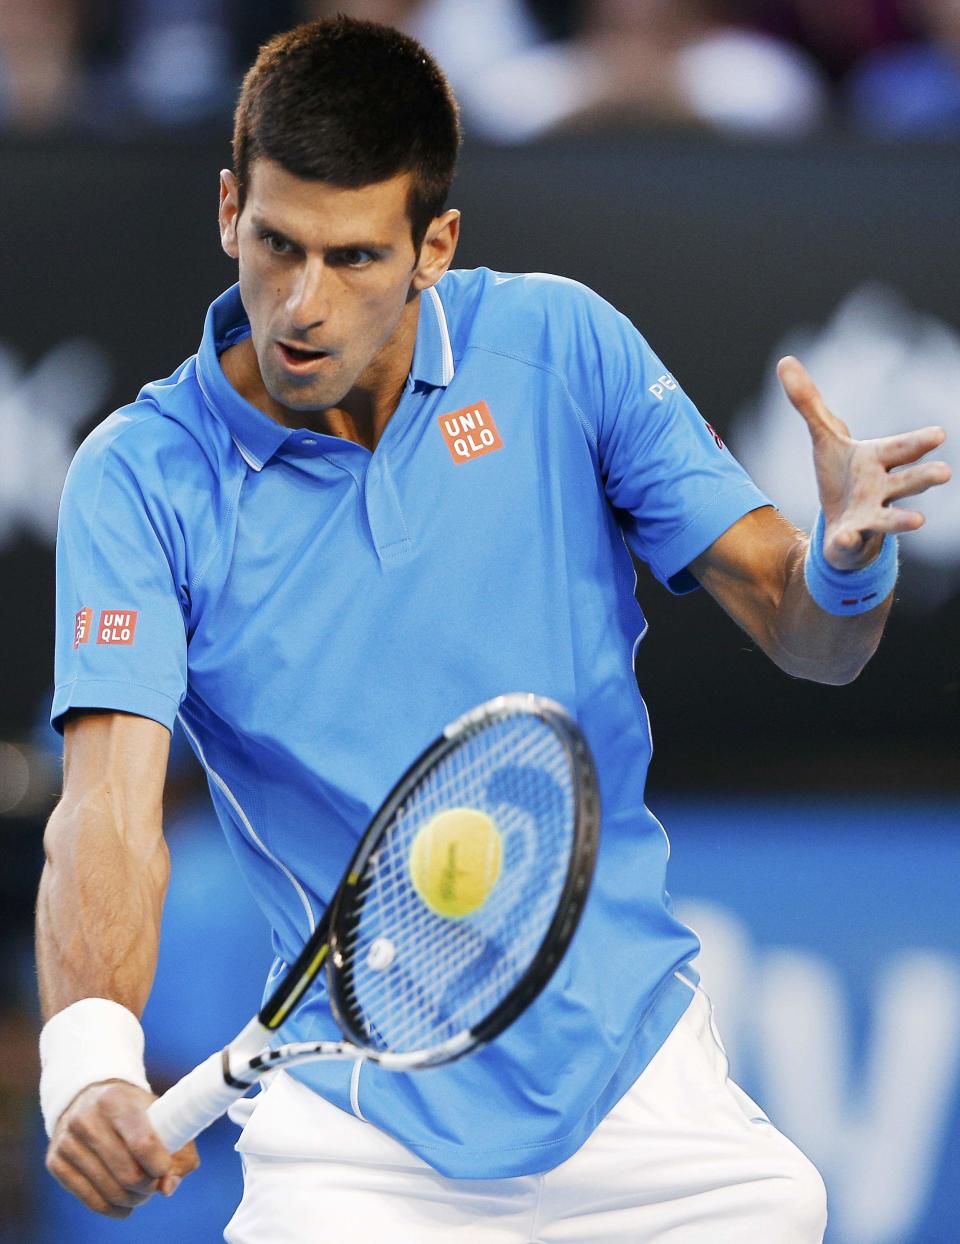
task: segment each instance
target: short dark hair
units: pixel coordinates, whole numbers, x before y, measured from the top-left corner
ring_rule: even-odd
[[[394,28],[339,16],[303,24],[266,42],[244,78],[235,115],[233,155],[241,211],[254,160],[263,156],[296,176],[320,180],[340,188],[358,188],[407,172],[412,178],[408,209],[415,246],[419,249],[430,221],[443,211],[453,180],[460,140],[458,107],[447,79],[434,60],[419,43]]]

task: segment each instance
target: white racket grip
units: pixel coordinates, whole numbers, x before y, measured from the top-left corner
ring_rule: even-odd
[[[223,1114],[232,1103],[248,1091],[248,1087],[225,1083],[223,1069],[223,1051],[218,1051],[196,1067],[149,1106],[147,1113],[149,1121],[166,1148],[173,1154]]]

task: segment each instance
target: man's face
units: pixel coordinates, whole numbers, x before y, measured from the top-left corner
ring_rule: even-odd
[[[343,189],[294,176],[272,161],[260,158],[253,163],[242,213],[236,214],[236,183],[229,173],[222,175],[221,227],[224,249],[238,260],[241,297],[251,325],[252,341],[264,387],[272,400],[291,411],[320,410],[339,405],[355,386],[376,390],[378,374],[392,372],[393,355],[413,341],[404,311],[417,289],[434,283],[419,272],[408,213],[409,174],[357,189]]]

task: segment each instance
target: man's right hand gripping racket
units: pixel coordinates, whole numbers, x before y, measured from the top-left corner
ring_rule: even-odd
[[[371,1059],[384,1068],[406,1071],[448,1063],[490,1042],[527,1008],[549,981],[573,936],[588,893],[598,845],[599,805],[596,775],[589,749],[577,725],[558,703],[519,692],[489,700],[452,723],[403,774],[367,828],[327,914],[258,1014],[224,1049],[208,1058],[151,1105],[147,1115],[162,1141],[172,1153],[208,1126],[270,1069],[329,1058]],[[270,1046],[271,1038],[325,964],[331,1008],[345,1040]]]

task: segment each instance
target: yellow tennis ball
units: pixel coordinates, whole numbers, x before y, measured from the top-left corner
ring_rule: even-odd
[[[447,809],[436,815],[419,829],[412,844],[409,865],[412,882],[419,896],[430,909],[440,916],[456,919],[474,912],[486,902],[499,877],[502,860],[501,836],[492,818],[477,809],[466,807]]]

